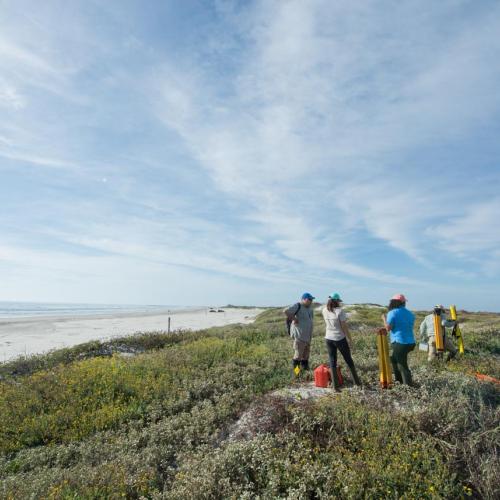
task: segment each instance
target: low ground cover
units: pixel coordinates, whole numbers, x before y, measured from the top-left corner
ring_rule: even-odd
[[[378,388],[378,366],[374,332],[383,309],[358,305],[352,309],[351,324],[355,345],[353,355],[366,388],[308,401],[270,399],[269,392],[290,385],[290,341],[285,335],[282,315],[278,309],[265,310],[252,325],[215,328],[201,332],[170,335],[159,333],[120,339],[120,345],[133,346],[138,354],[127,358],[94,342],[90,351],[80,347],[0,366],[0,497],[11,498],[236,498],[290,498],[365,497],[422,498],[499,497],[499,386],[475,380],[475,370],[500,378],[499,339],[500,315],[462,314],[467,355],[449,363],[427,366],[425,352],[412,352],[410,362],[418,388],[395,387],[385,391]],[[241,438],[230,438],[231,429],[249,406],[258,404],[268,417]],[[320,317],[310,360],[314,366],[327,360]]]

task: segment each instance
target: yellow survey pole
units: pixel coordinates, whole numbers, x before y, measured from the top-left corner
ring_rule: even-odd
[[[464,354],[464,346],[462,333],[458,324],[459,323],[456,323],[453,328],[453,334],[456,336],[458,345],[459,351],[460,354]],[[457,321],[457,314],[455,305],[450,305],[450,314],[451,318],[453,321]]]
[[[377,345],[379,361],[380,383],[382,388],[388,388],[392,383],[392,373],[389,355],[389,350],[387,338],[387,330],[384,328],[380,328],[377,333]]]
[[[439,314],[434,313],[434,325],[435,339],[436,349],[438,353],[443,353],[444,351],[444,343],[442,326],[441,321],[441,315]]]

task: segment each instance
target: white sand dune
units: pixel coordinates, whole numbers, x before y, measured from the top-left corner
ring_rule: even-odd
[[[259,313],[261,309],[247,309],[229,308],[221,312],[214,313],[204,308],[173,311],[142,313],[124,313],[112,315],[30,318],[0,319],[0,362],[9,360],[19,356],[40,353],[59,348],[68,347],[92,340],[109,340],[110,338],[133,334],[139,332],[166,331],[168,327],[168,318],[171,317],[171,330],[198,330],[215,326],[220,326],[236,323],[250,324]]]

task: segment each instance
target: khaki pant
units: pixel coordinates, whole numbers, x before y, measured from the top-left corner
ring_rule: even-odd
[[[435,359],[437,354],[436,345],[434,336],[428,338],[428,361],[431,361]],[[457,350],[453,343],[451,339],[446,335],[444,339],[444,351],[450,353],[449,358],[456,356]]]
[[[297,360],[301,360],[306,361],[309,359],[310,351],[310,345],[312,344],[296,339],[294,339],[293,347],[294,349],[294,359]]]

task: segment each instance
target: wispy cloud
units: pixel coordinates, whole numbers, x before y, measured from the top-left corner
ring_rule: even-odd
[[[314,263],[357,276],[393,280],[391,276],[349,262],[349,240],[353,230],[364,230],[423,264],[435,248],[433,239],[423,238],[433,221],[453,216],[456,210],[452,203],[467,187],[443,192],[442,181],[434,182],[434,165],[417,167],[401,164],[412,148],[433,146],[437,139],[447,141],[460,136],[498,111],[499,101],[495,88],[499,70],[493,59],[499,47],[495,34],[499,12],[474,20],[483,27],[479,37],[473,26],[457,23],[447,36],[440,36],[438,22],[452,3],[425,16],[431,23],[422,28],[422,16],[412,17],[407,7],[397,7],[393,21],[386,18],[375,3],[367,7],[331,7],[322,2],[307,4],[300,2],[265,2],[248,9],[244,23],[232,17],[234,36],[246,36],[248,43],[242,50],[243,63],[218,86],[219,74],[201,70],[197,64],[184,69],[166,67],[154,95],[161,95],[164,105],[156,108],[166,125],[177,131],[213,177],[219,189],[252,203],[253,218],[263,224],[290,256],[304,262],[314,256]],[[320,243],[313,233],[329,233],[324,211],[314,217],[317,231],[311,231],[308,222],[321,205],[340,208],[346,215],[346,223],[336,221],[334,231]],[[479,49],[489,43],[492,50],[485,54]],[[470,67],[464,72],[464,56]],[[342,23],[334,22],[342,15]]]
[[[0,166],[5,173],[3,230],[13,248],[32,245],[28,259],[43,252],[42,268],[58,260],[66,262],[66,273],[84,252],[95,252],[95,262],[143,263],[144,269],[175,269],[211,290],[210,278],[193,278],[197,273],[219,275],[232,292],[259,282],[281,301],[288,288],[316,287],[326,290],[338,283],[367,299],[404,288],[424,302],[437,270],[451,280],[470,280],[472,276],[498,275],[498,239],[494,230],[500,178],[495,174],[500,110],[499,82],[500,8],[493,2],[422,2],[313,2],[292,1],[216,2],[209,8],[189,2],[169,7],[154,1],[147,12],[127,4],[116,10],[103,2],[77,3],[70,9],[53,0],[27,14],[13,2],[6,2],[10,24],[0,17],[0,63],[5,70],[0,85]],[[32,223],[20,195],[32,200]],[[23,230],[23,238],[12,229],[17,223]],[[159,18],[168,29],[157,29]]]
[[[24,97],[12,86],[3,82],[0,79],[0,107],[4,106],[9,107],[15,109],[23,109],[26,105],[26,101]]]
[[[460,258],[471,263],[474,269],[482,271],[488,275],[497,274],[500,270],[500,235],[498,218],[500,213],[500,198],[496,197],[489,200],[467,206],[463,215],[452,217],[448,224],[431,227],[428,232],[429,236],[433,234],[441,234],[440,243],[443,251],[455,254]]]
[[[40,156],[33,156],[29,154],[18,153],[5,151],[0,150],[0,158],[2,158],[10,160],[14,160],[16,162],[26,163],[45,167],[66,168],[77,168],[77,165],[71,161],[67,161],[59,159],[42,157]]]

